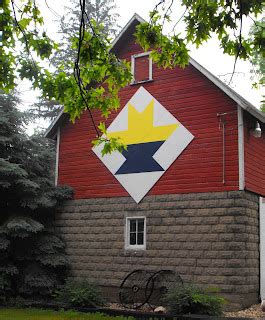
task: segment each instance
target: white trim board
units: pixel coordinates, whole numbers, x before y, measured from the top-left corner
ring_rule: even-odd
[[[55,186],[59,185],[58,184],[59,165],[59,159],[60,143],[60,128],[59,126],[57,130],[56,141],[56,153],[55,170]]]
[[[239,175],[239,190],[244,190],[245,188],[245,181],[244,162],[244,129],[243,116],[243,112],[242,108],[238,105],[237,107],[238,123],[238,147]]]
[[[260,197],[260,295],[262,300],[264,300],[265,298],[265,198]]]
[[[142,23],[146,22],[145,20],[136,13],[134,13],[134,15],[132,17],[122,29],[117,37],[111,44],[111,48],[110,50],[117,44],[122,37],[126,31],[134,21],[135,20],[136,20],[140,23]]]

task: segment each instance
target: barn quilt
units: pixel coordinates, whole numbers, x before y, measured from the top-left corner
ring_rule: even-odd
[[[180,122],[157,101],[144,87],[140,87],[107,129],[107,137],[119,137],[121,142],[127,145],[127,149],[121,153],[117,151],[107,155],[102,156],[101,152],[103,147],[98,145],[92,150],[138,204],[141,200],[178,157],[193,139],[194,137]]]

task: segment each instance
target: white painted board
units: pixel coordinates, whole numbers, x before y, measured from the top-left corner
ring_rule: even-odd
[[[261,196],[260,201],[260,291],[261,299],[265,299],[265,198],[262,198]]]

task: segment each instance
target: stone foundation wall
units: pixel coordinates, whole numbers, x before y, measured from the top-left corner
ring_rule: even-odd
[[[55,226],[66,242],[67,250],[71,263],[73,276],[95,282],[102,286],[114,289],[120,285],[124,277],[130,272],[135,269],[159,270],[164,268],[174,270],[180,274],[184,282],[194,282],[201,285],[218,287],[223,295],[227,297],[233,304],[248,305],[257,301],[259,292],[259,197],[249,192],[241,191],[185,194],[155,196],[148,196],[139,204],[135,204],[131,198],[124,197],[78,200],[67,201],[58,211],[55,222]],[[125,250],[125,219],[131,216],[146,216],[147,239],[146,244],[146,250],[140,251]],[[113,300],[118,298],[112,295]]]

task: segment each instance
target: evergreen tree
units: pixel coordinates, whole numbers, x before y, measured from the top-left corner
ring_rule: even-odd
[[[81,16],[79,0],[71,0],[72,6],[70,7],[66,7],[66,14],[60,19],[59,24],[59,33],[61,34],[62,38],[59,49],[56,53],[52,60],[52,64],[57,68],[60,66],[64,66],[69,73],[73,72],[73,70],[67,70],[70,60],[72,63],[76,60],[77,53],[76,49],[73,49],[72,46],[71,39],[78,38],[79,28],[79,24]],[[98,25],[103,25],[103,35],[113,38],[117,32],[117,19],[119,18],[119,14],[115,13],[116,6],[113,0],[88,0],[85,5],[85,9],[87,14],[85,24],[91,25],[91,18]]]
[[[67,187],[55,187],[52,178],[52,165],[54,158],[54,146],[45,138],[38,136],[28,138],[24,131],[23,126],[27,117],[16,108],[18,101],[17,97],[0,93],[0,213],[0,298],[17,295],[48,294],[62,279],[67,262],[67,258],[64,253],[64,244],[52,231],[51,223],[55,207],[61,200],[71,197],[71,190]]]
[[[253,67],[253,71],[258,78],[258,82],[254,84],[257,87],[264,87],[265,83],[265,49],[264,51],[265,45],[265,41],[263,38],[263,42],[261,46],[256,49],[253,55],[252,60]],[[259,21],[255,21],[257,22],[253,25],[251,29],[250,34],[253,38],[262,37],[261,33],[263,32],[263,36],[264,36],[265,24],[265,18],[263,18]],[[264,113],[265,111],[265,97],[263,94],[261,104],[261,109]]]
[[[77,56],[77,50],[72,47],[71,39],[78,38],[80,16],[81,16],[79,0],[71,0],[71,6],[66,8],[66,14],[59,19],[59,28],[58,33],[61,35],[61,39],[59,47],[55,54],[51,59],[51,64],[57,70],[64,70],[68,74],[73,73],[73,68],[72,66]],[[120,15],[114,11],[117,9],[114,0],[88,0],[86,3],[86,11],[88,15],[85,22],[85,23],[90,25],[91,21],[87,19],[93,19],[97,25],[102,25],[103,29],[103,35],[112,38],[116,35],[118,30],[117,21]],[[29,111],[33,118],[42,118],[52,121],[64,107],[57,102],[44,99],[41,99],[31,107]]]

